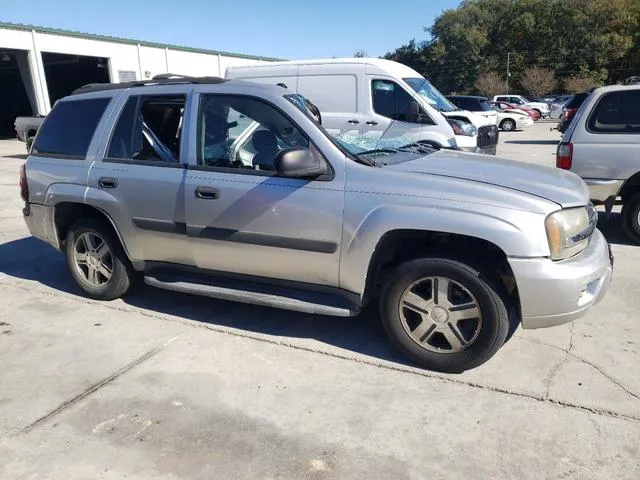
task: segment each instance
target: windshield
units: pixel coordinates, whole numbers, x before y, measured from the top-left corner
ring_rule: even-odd
[[[351,153],[359,158],[366,158],[373,161],[378,165],[388,165],[402,162],[412,160],[419,157],[430,154],[436,151],[434,147],[417,142],[411,137],[402,136],[398,137],[378,137],[370,135],[356,135],[345,133],[335,135],[336,140],[346,149]]]
[[[419,95],[434,108],[443,112],[451,112],[459,109],[454,105],[444,96],[426,79],[419,77],[417,78],[404,78],[403,80]]]

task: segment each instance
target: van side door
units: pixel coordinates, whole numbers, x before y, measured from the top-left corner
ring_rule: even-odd
[[[347,69],[341,64],[323,64],[319,65],[300,65],[298,71],[297,93],[301,94],[317,106],[321,113],[323,127],[333,135],[355,135],[359,133],[362,120],[362,113],[357,69]]]

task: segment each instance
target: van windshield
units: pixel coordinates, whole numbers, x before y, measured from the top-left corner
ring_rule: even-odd
[[[403,80],[417,93],[428,103],[434,108],[442,112],[450,112],[460,110],[454,105],[443,95],[427,80],[418,76],[417,78],[404,78]]]

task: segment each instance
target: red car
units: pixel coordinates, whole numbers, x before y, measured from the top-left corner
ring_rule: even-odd
[[[539,112],[528,107],[513,104],[504,102],[491,102],[491,104],[499,107],[504,110],[510,110],[508,109],[515,110],[513,109],[521,110],[527,113],[534,121],[539,120],[540,116]]]

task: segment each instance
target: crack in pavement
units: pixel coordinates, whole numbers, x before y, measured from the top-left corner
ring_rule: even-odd
[[[138,314],[146,317],[179,324],[193,328],[201,328],[218,333],[286,347],[296,350],[309,352],[339,359],[346,360],[392,371],[406,373],[437,380],[447,383],[524,398],[597,415],[617,418],[640,423],[640,416],[633,415],[602,408],[594,408],[531,393],[520,392],[453,377],[449,377],[415,367],[406,366],[379,359],[366,358],[309,347],[282,340],[235,330],[230,327],[215,326],[175,316],[157,314],[144,310],[113,305],[84,298],[61,292],[44,291],[37,288],[29,288],[20,282],[7,285],[11,287],[32,293],[36,293],[45,296],[59,297],[94,306],[99,306],[121,312]],[[556,347],[566,351],[562,347]]]
[[[567,349],[560,349],[565,352],[564,358],[556,365],[551,369],[545,380],[546,389],[544,397],[547,400],[550,396],[551,385],[553,380],[563,366],[567,363],[570,353],[573,348],[573,342],[574,334],[575,322],[572,322],[570,326],[570,332],[569,345]]]
[[[26,434],[35,428],[73,405],[83,399],[105,386],[157,354],[177,338],[175,337],[166,342],[162,345],[151,350],[142,355],[123,367],[107,377],[97,382],[81,393],[64,402],[53,410],[21,429],[19,433]]]
[[[608,380],[618,387],[630,396],[640,401],[640,395],[639,395],[632,391],[619,380],[612,376],[601,367],[594,363],[586,359],[575,354],[571,351],[573,348],[573,342],[570,343],[570,348],[566,349],[560,346],[546,343],[538,340],[526,338],[521,338],[521,340],[534,344],[541,345],[560,350],[566,353],[565,358],[552,370],[556,375],[559,367],[565,364],[569,357],[573,358],[579,362],[589,366],[596,370]],[[549,382],[547,385],[547,395],[549,392]],[[573,340],[573,323],[572,326],[572,333],[571,340]]]

